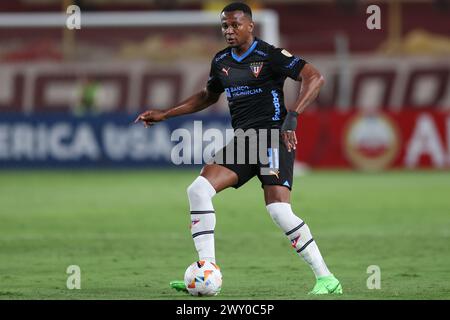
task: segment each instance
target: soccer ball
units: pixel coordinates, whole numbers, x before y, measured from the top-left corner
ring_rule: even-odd
[[[220,269],[216,264],[209,261],[201,260],[193,263],[188,267],[185,273],[184,280],[187,289],[190,294],[194,296],[215,296],[220,292],[222,284],[222,275]]]

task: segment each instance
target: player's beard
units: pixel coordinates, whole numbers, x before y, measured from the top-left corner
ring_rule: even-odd
[[[234,48],[234,49],[239,47],[239,44],[238,43],[232,44],[231,44],[227,42],[228,43],[228,47],[230,48]]]
[[[231,42],[225,37],[225,39],[227,43],[230,48],[238,48],[240,45],[239,41],[237,41],[237,38],[233,38]]]
[[[236,44],[229,44],[229,48],[236,49],[237,49],[242,45],[236,42],[234,43]]]

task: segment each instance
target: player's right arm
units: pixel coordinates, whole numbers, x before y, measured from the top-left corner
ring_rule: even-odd
[[[221,93],[217,93],[212,91],[205,87],[204,89],[188,98],[177,105],[171,108],[164,110],[154,110],[150,109],[142,113],[136,118],[135,123],[141,121],[143,122],[146,127],[173,117],[194,113],[202,110],[217,102],[219,98]]]
[[[135,123],[141,121],[143,122],[145,126],[150,126],[157,122],[163,121],[170,118],[187,114],[195,113],[204,109],[217,102],[224,89],[218,75],[218,67],[214,58],[211,64],[211,66],[209,77],[206,88],[195,94],[173,107],[165,110],[148,110],[142,113],[136,118]]]

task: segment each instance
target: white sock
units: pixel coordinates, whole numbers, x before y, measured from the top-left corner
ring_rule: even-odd
[[[267,205],[266,207],[274,222],[283,230],[290,241],[293,247],[300,256],[309,264],[317,278],[323,276],[331,275],[311,234],[309,227],[298,217],[292,212],[291,205],[288,203],[277,202]]]
[[[216,193],[216,191],[206,178],[200,176],[188,187],[187,192],[190,204],[191,220],[191,232],[197,252],[199,256],[199,260],[208,260],[215,263],[214,231],[216,222],[215,212],[211,200]]]

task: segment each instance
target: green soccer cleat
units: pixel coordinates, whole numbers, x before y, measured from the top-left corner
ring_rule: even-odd
[[[334,275],[329,275],[331,276],[318,277],[315,285],[313,289],[308,293],[311,295],[335,294],[342,294],[343,292],[342,287],[338,279],[335,278]]]
[[[170,283],[170,287],[178,291],[182,291],[187,293],[188,292],[185,284],[184,281],[171,281]]]

